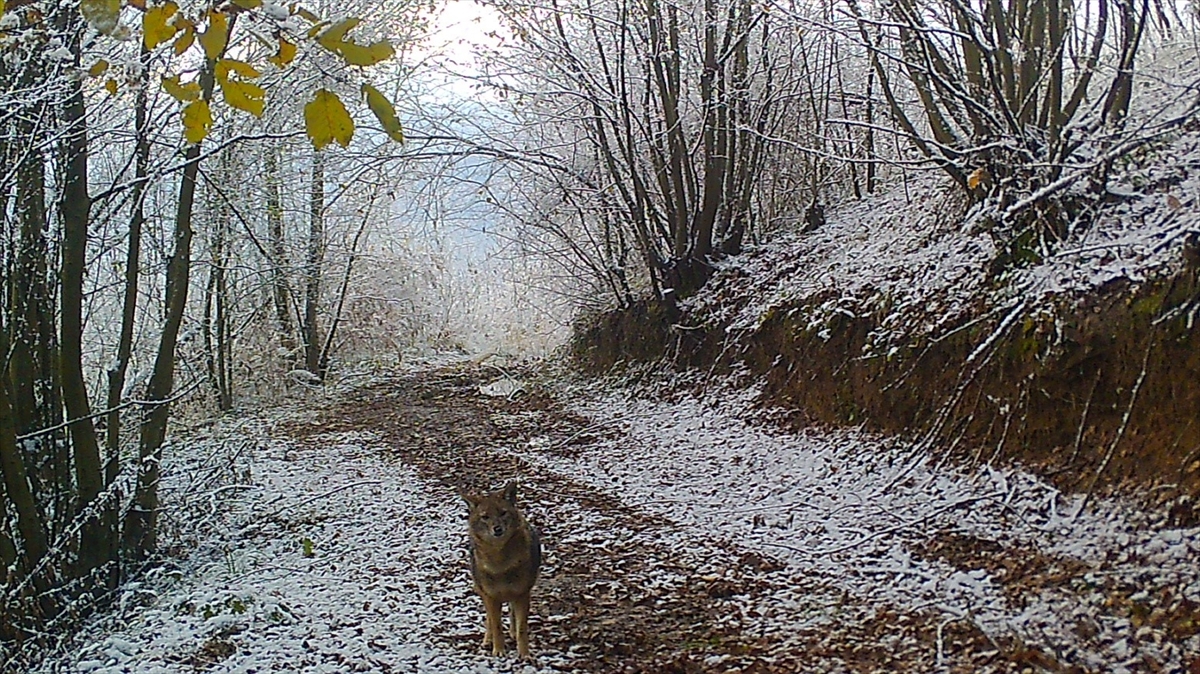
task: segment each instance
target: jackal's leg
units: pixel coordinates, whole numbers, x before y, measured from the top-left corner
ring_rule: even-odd
[[[528,620],[530,601],[530,597],[527,593],[523,597],[513,600],[510,604],[512,611],[512,623],[513,635],[517,642],[519,656],[523,659],[529,659],[530,653],[528,640],[529,636]]]
[[[487,615],[487,621],[485,635],[482,647],[486,650],[490,644],[493,655],[498,656],[505,654],[505,647],[502,620],[502,603],[485,595],[483,599]]]

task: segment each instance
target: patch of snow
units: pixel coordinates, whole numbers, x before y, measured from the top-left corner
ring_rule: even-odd
[[[482,604],[472,591],[465,562],[465,526],[460,506],[445,487],[424,482],[408,467],[385,461],[371,436],[343,437],[330,447],[302,448],[281,443],[250,447],[243,455],[254,483],[225,509],[216,510],[210,535],[179,568],[152,581],[157,598],[148,606],[94,621],[79,639],[80,646],[44,663],[34,674],[70,669],[83,672],[111,671],[134,674],[201,669],[211,672],[290,671],[321,672],[387,672],[396,671],[466,673],[555,671],[556,653],[542,654],[539,666],[524,666],[511,659],[496,660],[475,651],[483,629]],[[266,439],[269,427],[242,426],[238,432]],[[444,639],[456,635],[470,638],[470,648],[457,647]]]
[[[1000,581],[983,568],[964,570],[920,552],[934,533],[948,531],[1096,565],[1131,546],[1143,552],[1119,569],[1152,588],[1200,583],[1200,572],[1188,547],[1200,544],[1200,529],[1148,531],[1136,512],[1116,501],[1102,501],[1081,514],[1082,496],[1066,496],[1028,473],[985,466],[975,471],[947,469],[923,452],[905,444],[853,430],[776,432],[744,419],[745,401],[725,398],[727,392],[668,403],[632,398],[627,392],[599,393],[572,389],[575,410],[600,426],[621,429],[580,456],[555,454],[537,437],[519,452],[524,459],[605,492],[674,523],[685,531],[706,533],[783,561],[794,575],[812,577],[878,605],[938,610],[955,619],[969,618],[993,638],[1018,637],[1027,642],[1046,643],[1103,669],[1119,667],[1128,654],[1122,643],[1129,626],[1101,625],[1107,648],[1090,652],[1065,618],[1080,601],[1080,595],[1046,587],[1025,606],[1010,605]],[[1179,644],[1162,643],[1155,651],[1161,662],[1185,663]],[[1086,595],[1092,603],[1106,600],[1098,589]]]

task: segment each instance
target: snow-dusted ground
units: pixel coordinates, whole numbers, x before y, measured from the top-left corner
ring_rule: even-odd
[[[257,445],[239,452],[238,463],[244,488],[227,509],[215,505],[208,533],[181,566],[154,574],[149,581],[127,585],[119,614],[95,621],[84,633],[85,644],[43,665],[37,672],[89,672],[101,674],[208,671],[217,672],[478,672],[534,670],[453,650],[431,635],[481,638],[481,610],[465,576],[463,549],[463,509],[453,491],[421,481],[409,467],[385,460],[371,436],[343,437],[324,447],[305,447],[271,439],[270,428],[259,422],[218,431],[217,439],[254,438]],[[209,441],[188,451],[203,453],[218,451],[229,444]]]
[[[513,672],[609,671],[592,659],[609,646],[572,642],[580,633],[604,641],[606,624],[693,619],[665,634],[704,671],[721,671],[749,651],[763,671],[797,671],[787,662],[813,662],[802,671],[836,672],[878,668],[881,661],[856,665],[836,649],[792,661],[787,657],[814,652],[819,635],[849,632],[885,651],[917,650],[927,672],[979,660],[977,671],[1006,671],[991,651],[964,654],[948,635],[963,624],[980,629],[1008,658],[1022,643],[1058,662],[1106,672],[1145,672],[1151,660],[1167,671],[1186,671],[1200,659],[1200,638],[1187,624],[1200,600],[1200,530],[1170,529],[1123,503],[1096,499],[1088,507],[1021,471],[940,467],[907,445],[853,431],[785,433],[748,415],[754,392],[711,391],[708,397],[656,402],[592,382],[560,391],[583,427],[566,437],[553,407],[505,408],[495,386],[447,385],[414,402],[412,390],[384,384],[378,419],[395,418],[404,399],[428,414],[476,405],[487,422],[504,431],[490,447],[454,447],[443,459],[519,466],[529,515],[542,529],[547,554],[532,624],[535,666],[481,655],[482,609],[471,592],[463,551],[463,507],[451,489],[420,466],[420,448],[396,453],[397,443],[421,441],[408,429],[368,427],[364,417],[348,420],[358,430],[316,432],[296,441],[295,426],[320,415],[294,410],[220,425],[179,446],[166,475],[172,502],[187,508],[171,517],[163,536],[184,553],[180,561],[124,588],[118,610],[92,620],[78,638],[35,672]],[[869,633],[871,616],[895,610],[934,616],[936,636],[922,642],[884,618],[883,630]],[[362,397],[328,409],[349,416],[367,405]],[[611,612],[588,618],[585,605],[608,602]],[[588,619],[601,628],[591,633],[581,628]],[[197,481],[218,468],[223,478]],[[434,383],[457,380],[443,370]],[[966,541],[957,553],[945,540]]]
[[[1195,170],[1200,152],[1200,133],[1188,128],[1167,133],[1128,158],[1107,187],[1118,203],[1099,205],[1089,225],[1069,231],[1065,240],[1037,251],[1039,262],[1006,270],[1002,284],[989,277],[989,268],[999,252],[996,240],[976,223],[985,204],[969,209],[965,199],[938,173],[916,174],[876,194],[830,205],[826,222],[810,233],[782,232],[768,243],[715,263],[719,271],[711,285],[684,302],[689,314],[723,326],[733,335],[753,331],[778,312],[803,309],[808,328],[820,330],[836,315],[877,315],[880,324],[865,346],[872,356],[944,333],[986,299],[989,306],[1012,308],[1018,300],[1028,314],[1050,308],[1054,298],[1087,292],[1118,280],[1127,280],[1134,286],[1155,276],[1175,272],[1185,263],[1181,254],[1185,239],[1200,232],[1200,172]],[[1179,113],[1159,106],[1143,113],[1148,124],[1158,116]],[[1191,98],[1177,99],[1163,93],[1148,100],[1171,100],[1173,105],[1190,105]],[[1192,67],[1198,57],[1174,57]],[[1194,303],[1188,308],[1193,319],[1200,310]]]
[[[1120,502],[1105,499],[1081,511],[1082,495],[1065,495],[1029,473],[985,467],[971,472],[936,465],[931,457],[902,445],[854,431],[782,433],[745,421],[749,392],[720,391],[711,397],[666,403],[633,398],[623,391],[599,395],[577,390],[576,410],[600,426],[620,428],[617,439],[601,440],[581,455],[568,458],[546,451],[549,440],[533,437],[522,457],[618,496],[627,503],[669,519],[685,529],[715,532],[738,545],[784,561],[798,575],[818,575],[855,596],[877,604],[936,610],[948,621],[970,620],[992,637],[1042,645],[1059,659],[1099,671],[1134,672],[1145,669],[1147,653],[1169,671],[1181,671],[1200,656],[1200,635],[1175,644],[1166,639],[1164,622],[1095,618],[1091,610],[1124,600],[1143,601],[1165,590],[1175,598],[1200,604],[1200,530],[1151,527],[1146,515]],[[921,554],[930,535],[943,532],[965,535],[1000,548],[1000,554],[1034,554],[1045,561],[1094,567],[1094,572],[1081,571],[1069,589],[1050,584],[1012,604],[989,568],[964,569]],[[1132,597],[1122,597],[1120,588],[1136,586]],[[1124,582],[1105,582],[1104,575]]]

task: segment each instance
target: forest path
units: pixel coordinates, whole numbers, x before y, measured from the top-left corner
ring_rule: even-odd
[[[476,491],[497,488],[512,478],[520,481],[519,501],[542,534],[546,560],[535,593],[531,630],[540,665],[552,671],[667,672],[935,671],[941,639],[942,667],[981,672],[980,652],[996,654],[985,637],[968,623],[943,625],[933,612],[909,612],[856,600],[817,575],[802,574],[756,549],[746,548],[718,532],[693,529],[625,502],[616,494],[548,467],[539,457],[565,461],[595,448],[597,438],[620,444],[630,442],[620,431],[568,410],[552,396],[521,391],[510,397],[483,393],[502,371],[492,367],[459,367],[411,372],[360,388],[287,431],[298,445],[314,451],[367,433],[386,455],[413,469],[462,514],[461,532],[440,544],[461,551],[465,538],[465,511],[454,491],[459,485]],[[447,586],[458,589],[454,599],[470,608],[471,620],[435,632],[442,645],[464,655],[476,655],[482,628],[481,605],[470,589],[464,553],[442,572]],[[670,483],[663,483],[664,498],[670,501]],[[500,390],[511,379],[500,376]]]
[[[37,671],[115,674],[186,672],[529,672],[1200,672],[1200,533],[1103,498],[1078,515],[1079,496],[1065,495],[1021,472],[945,467],[904,443],[851,430],[784,432],[754,414],[753,391],[638,394],[599,382],[527,384],[536,374],[462,363],[385,373],[331,395],[314,394],[298,406],[226,421],[199,432],[165,469],[165,501],[183,508],[164,514],[164,538],[176,547],[179,561],[123,588],[118,612],[96,620],[70,649]],[[544,563],[531,615],[533,665],[481,653],[482,605],[472,592],[465,554],[465,508],[454,488],[496,488],[512,478],[520,481],[519,502],[543,535]]]

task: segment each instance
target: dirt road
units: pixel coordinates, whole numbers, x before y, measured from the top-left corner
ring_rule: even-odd
[[[296,436],[299,441],[372,428],[390,456],[451,495],[454,487],[493,488],[510,479],[520,479],[522,500],[544,535],[547,565],[536,594],[535,641],[558,667],[591,671],[715,672],[878,671],[1095,671],[1115,665],[1097,663],[1128,632],[1115,657],[1126,656],[1130,671],[1196,664],[1198,606],[1188,596],[1187,577],[1142,585],[1124,574],[1115,557],[1108,570],[1019,540],[987,540],[932,517],[903,531],[912,556],[949,569],[954,582],[992,584],[1011,615],[1035,607],[1043,594],[1052,593],[1059,604],[1101,604],[1101,608],[1058,617],[1071,642],[1042,626],[1027,633],[1046,637],[1042,644],[1000,628],[987,633],[979,625],[986,620],[933,605],[923,609],[848,592],[842,568],[790,562],[786,544],[773,555],[770,530],[797,527],[770,519],[778,510],[727,492],[728,507],[738,511],[762,509],[750,518],[754,531],[767,531],[767,541],[747,544],[718,527],[706,526],[669,502],[688,497],[677,490],[671,466],[652,479],[662,484],[655,502],[622,489],[621,467],[584,461],[620,446],[633,451],[626,463],[639,462],[638,445],[654,453],[653,443],[628,435],[619,423],[565,409],[562,401],[531,388],[510,396],[482,395],[490,382],[521,379],[488,367],[455,368],[406,374],[361,389],[328,407]],[[875,584],[923,573],[910,561],[907,568],[877,564]],[[477,636],[458,635],[447,646],[469,652],[477,648]],[[467,584],[465,566],[447,572],[446,583]],[[1151,606],[1143,596],[1149,585],[1160,593]],[[950,504],[964,510],[976,506],[966,497]],[[699,472],[724,470],[719,462]],[[1126,570],[1139,568],[1135,556]]]
[[[940,638],[946,667],[975,672],[996,656],[981,634],[960,624],[940,627],[936,616],[859,604],[824,585],[820,579],[789,574],[784,564],[721,537],[686,531],[669,521],[629,506],[607,493],[538,467],[510,450],[538,436],[554,452],[567,456],[587,451],[596,434],[616,432],[597,427],[545,395],[521,393],[510,398],[480,395],[479,386],[497,377],[495,370],[480,369],[416,373],[365,388],[323,411],[310,425],[296,428],[299,442],[322,442],[332,435],[373,429],[395,459],[416,469],[420,476],[443,486],[449,499],[458,484],[473,489],[495,488],[511,478],[520,480],[521,498],[543,535],[546,567],[536,592],[532,631],[539,651],[566,655],[558,663],[571,669],[602,672],[663,672],[934,671]],[[452,649],[475,652],[480,638],[475,634],[450,639]],[[468,586],[464,556],[463,566],[446,576],[446,582]]]
[[[1200,534],[1113,500],[1094,499],[1088,509],[1031,475],[1000,468],[946,466],[894,439],[871,437],[853,429],[786,432],[755,415],[752,390],[643,395],[593,382],[531,384],[537,374],[461,363],[370,376],[357,386],[307,395],[284,407],[222,421],[178,441],[164,468],[163,538],[172,553],[151,573],[122,588],[115,612],[98,618],[36,671],[111,674],[318,672],[544,673],[565,672],[1200,672]],[[535,664],[486,656],[481,652],[482,605],[471,591],[465,555],[465,509],[454,489],[496,487],[519,479],[519,499],[542,534],[545,560],[530,622]]]

